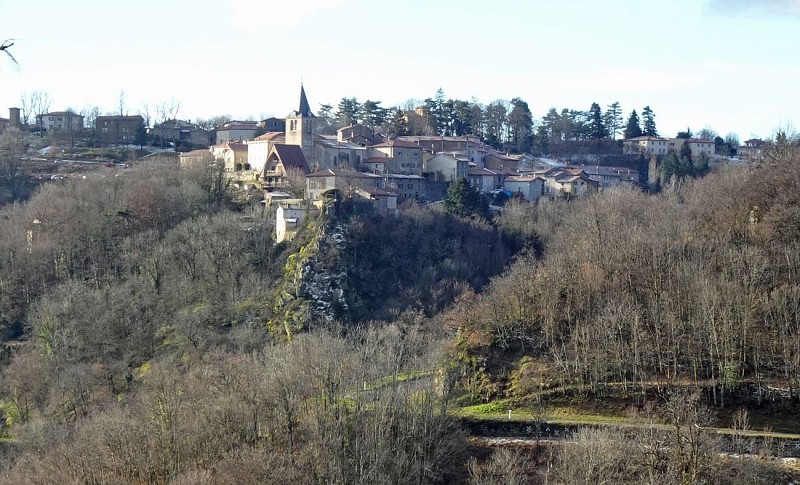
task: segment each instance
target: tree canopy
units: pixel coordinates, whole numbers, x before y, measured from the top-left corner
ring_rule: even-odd
[[[634,108],[629,116],[624,133],[624,138],[626,139],[635,138],[643,135],[640,125],[639,116]]]

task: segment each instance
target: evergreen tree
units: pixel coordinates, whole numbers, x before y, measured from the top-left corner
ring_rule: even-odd
[[[447,101],[443,89],[440,87],[436,92],[433,102],[430,113],[434,120],[434,125],[436,128],[438,134],[443,136],[447,133],[449,126],[451,117],[447,112],[450,107],[446,105]]]
[[[636,110],[633,110],[630,115],[628,119],[626,127],[624,131],[623,135],[625,139],[635,138],[643,135],[642,131],[640,127],[639,118]]]
[[[441,134],[441,128],[439,124],[439,109],[437,105],[437,101],[431,98],[427,98],[423,101],[424,105],[424,108],[428,118],[428,121],[435,134]]]
[[[453,123],[452,126],[453,134],[457,136],[463,136],[472,133],[472,119],[473,111],[470,103],[460,100],[453,101],[452,118]]]
[[[688,142],[684,142],[681,146],[680,151],[680,157],[682,158],[691,159],[692,155],[692,153],[690,145]]]
[[[653,112],[649,106],[644,106],[642,114],[642,131],[645,136],[658,136],[655,121],[655,116]]]
[[[148,135],[143,122],[140,122],[136,127],[134,134],[134,144],[139,146],[141,150],[144,145],[148,143]]]
[[[454,134],[455,102],[451,98],[441,103],[439,115],[440,124],[442,128],[442,132],[443,136],[451,136]]]
[[[519,98],[514,98],[511,102],[512,108],[508,116],[508,124],[510,140],[510,144],[517,153],[523,153],[528,152],[532,149],[533,135],[533,124],[532,115],[527,103]]]
[[[536,154],[541,156],[545,155],[549,153],[549,145],[550,135],[547,128],[544,124],[538,126],[535,139],[535,150]]]
[[[623,127],[622,109],[620,103],[617,101],[607,107],[607,110],[605,114],[605,123],[608,134],[612,139],[616,140],[616,137],[620,132]]]
[[[661,177],[661,185],[663,186],[674,176],[681,176],[680,172],[681,172],[680,162],[677,156],[673,151],[664,157],[660,165]]]
[[[489,213],[488,202],[478,189],[471,184],[466,178],[459,178],[451,184],[448,190],[448,196],[445,202],[445,208],[450,213],[462,217],[467,217],[475,215],[483,217],[488,217]]]
[[[603,115],[600,106],[595,102],[592,104],[588,113],[588,134],[589,138],[597,140],[602,139],[607,137],[608,133],[603,119]]]
[[[563,134],[564,141],[577,140],[577,134],[580,130],[576,128],[577,115],[577,111],[565,108],[561,111],[558,131]]]
[[[381,101],[375,101],[367,100],[361,105],[360,114],[360,118],[362,122],[373,129],[385,123],[388,115],[388,109],[381,107]]]
[[[694,177],[699,177],[703,176],[708,173],[709,169],[709,161],[708,157],[704,151],[693,163]]]
[[[469,133],[476,135],[483,139],[486,135],[486,124],[484,107],[473,98],[473,100],[470,104],[470,129]]]
[[[497,101],[490,103],[485,109],[486,133],[485,141],[496,148],[501,149],[507,125],[507,109],[504,101]]]
[[[542,135],[546,135],[546,145],[549,147],[544,150],[544,153],[549,153],[548,148],[561,142],[563,133],[561,131],[561,118],[556,108],[551,108],[548,112],[542,119],[541,127],[543,128],[543,133],[539,133],[539,139],[542,140]]]
[[[681,156],[678,163],[678,169],[675,174],[678,178],[690,177],[694,178],[695,175],[694,170],[694,166],[690,158]]]
[[[361,105],[355,97],[351,98],[343,97],[339,103],[338,106],[336,115],[340,123],[344,126],[356,124],[359,122],[359,114],[361,111]]]
[[[676,138],[683,139],[689,139],[693,137],[693,133],[689,127],[687,127],[687,130],[683,132],[678,132],[676,136]]]
[[[322,123],[320,127],[321,131],[325,132],[328,129],[334,126],[336,120],[333,114],[333,107],[328,104],[321,104],[318,113],[318,117]]]
[[[393,137],[408,135],[409,133],[407,118],[402,109],[396,107],[392,109],[391,108],[387,127],[388,134]]]

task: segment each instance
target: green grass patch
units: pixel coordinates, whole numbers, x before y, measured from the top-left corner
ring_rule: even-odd
[[[403,382],[433,376],[437,372],[434,370],[426,370],[424,371],[413,371],[404,373],[400,373],[396,376],[387,376],[370,383],[366,383],[363,390],[366,391],[373,391],[381,388],[394,382]]]

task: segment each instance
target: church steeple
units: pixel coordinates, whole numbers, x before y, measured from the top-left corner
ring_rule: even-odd
[[[316,142],[319,119],[315,117],[310,108],[303,86],[301,82],[300,100],[298,110],[289,114],[286,119],[285,144],[300,146],[308,163],[314,163],[314,147]]]
[[[302,83],[301,82],[301,87],[299,108],[298,112],[299,116],[306,117],[314,117],[314,115],[311,111]]]

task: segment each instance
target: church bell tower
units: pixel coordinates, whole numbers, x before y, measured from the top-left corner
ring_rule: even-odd
[[[291,113],[286,117],[286,122],[285,143],[288,145],[295,145],[300,146],[307,161],[311,165],[313,162],[314,143],[317,135],[317,119],[311,111],[303,86],[301,83],[300,100],[298,110]]]

